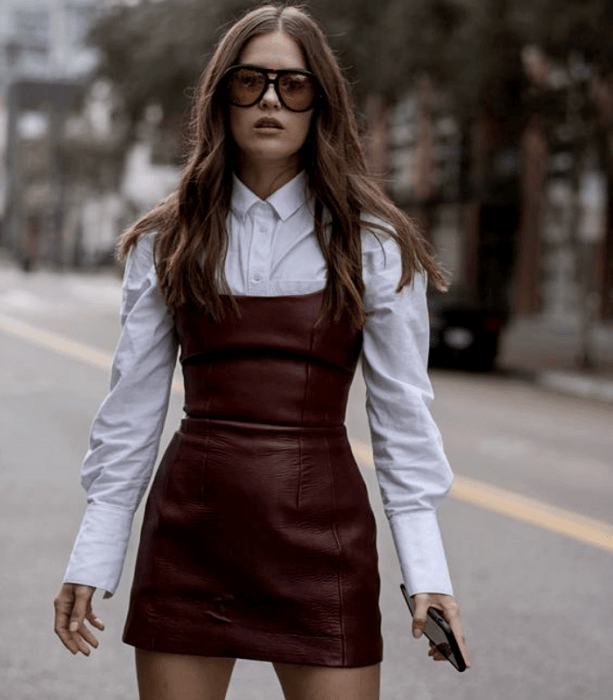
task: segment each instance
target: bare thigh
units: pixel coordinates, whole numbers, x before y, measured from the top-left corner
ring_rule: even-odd
[[[341,668],[288,664],[275,663],[274,667],[282,687],[286,700],[379,700],[380,674],[380,664],[357,668]]]
[[[236,659],[207,657],[146,651],[136,648],[136,667],[140,700],[224,700]]]

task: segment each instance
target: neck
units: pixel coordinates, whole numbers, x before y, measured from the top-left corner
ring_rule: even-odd
[[[285,161],[279,164],[268,162],[262,162],[246,161],[246,159],[240,159],[237,171],[237,175],[242,182],[255,194],[261,199],[265,199],[292,179],[300,172],[300,163],[298,159],[293,162],[289,163]]]

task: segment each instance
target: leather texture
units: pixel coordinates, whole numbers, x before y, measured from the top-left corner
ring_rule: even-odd
[[[364,482],[351,452],[344,423],[348,393],[361,348],[361,333],[346,320],[336,323],[326,319],[316,324],[323,296],[322,292],[294,297],[237,297],[241,313],[216,323],[196,308],[185,308],[175,315],[186,389],[186,416],[163,456],[147,502],[124,640],[140,649],[329,666],[355,667],[379,663],[382,655],[375,523]]]

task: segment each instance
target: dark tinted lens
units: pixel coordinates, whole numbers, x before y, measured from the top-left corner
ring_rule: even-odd
[[[311,107],[315,99],[316,93],[315,84],[311,76],[306,75],[299,73],[289,73],[280,76],[278,84],[280,93],[283,101],[289,109],[300,111],[305,111]]]
[[[247,106],[255,103],[261,97],[265,83],[265,78],[263,74],[253,70],[240,68],[230,73],[227,80],[228,99],[232,103],[239,106]]]

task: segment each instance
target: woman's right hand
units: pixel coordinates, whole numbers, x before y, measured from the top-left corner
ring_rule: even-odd
[[[85,625],[85,619],[100,631],[104,630],[104,624],[93,612],[91,602],[95,588],[91,586],[68,583],[64,583],[54,602],[55,612],[55,631],[66,648],[74,654],[80,652],[89,657],[90,647],[97,648],[99,643],[97,639]]]

